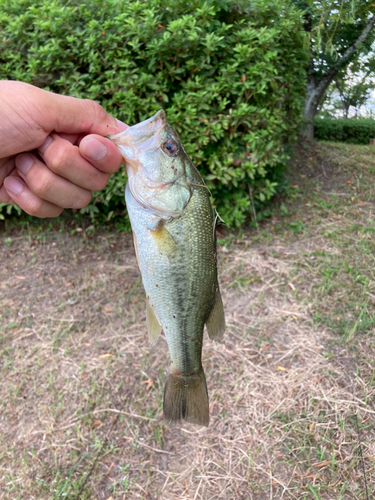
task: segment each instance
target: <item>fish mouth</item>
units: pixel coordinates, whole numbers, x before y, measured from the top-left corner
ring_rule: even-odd
[[[109,135],[108,138],[117,145],[125,160],[130,161],[135,159],[135,153],[137,149],[144,150],[152,147],[159,146],[155,144],[159,138],[160,133],[164,128],[167,122],[164,110],[162,108],[153,116],[144,121],[126,129],[125,131],[118,134]]]

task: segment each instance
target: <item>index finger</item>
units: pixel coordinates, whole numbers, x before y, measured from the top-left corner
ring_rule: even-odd
[[[46,91],[42,91],[46,93],[46,103],[48,108],[44,114],[44,118],[45,122],[40,124],[45,128],[47,124],[49,129],[58,133],[81,134],[96,134],[104,136],[114,133],[119,130],[125,130],[127,126],[106,112],[103,107],[94,101],[86,99],[80,99],[68,96],[53,94]]]

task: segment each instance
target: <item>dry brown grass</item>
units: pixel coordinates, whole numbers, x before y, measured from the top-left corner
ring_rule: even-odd
[[[186,424],[168,429],[162,418],[162,393],[169,356],[164,338],[152,349],[148,344],[145,326],[144,295],[129,236],[110,234],[87,235],[39,234],[39,241],[33,231],[1,236],[0,327],[0,499],[160,499],[164,500],[273,499],[366,499],[365,477],[370,499],[375,491],[374,401],[373,326],[361,337],[355,329],[351,339],[342,341],[322,312],[331,310],[351,290],[339,289],[325,290],[325,274],[346,259],[347,245],[329,235],[339,226],[351,241],[351,256],[355,257],[355,238],[349,230],[356,212],[356,222],[365,224],[372,206],[353,204],[349,207],[319,208],[336,213],[325,218],[301,211],[297,216],[308,228],[300,232],[275,228],[280,221],[275,218],[264,226],[260,235],[251,234],[219,250],[221,283],[228,327],[224,345],[205,341],[203,361],[209,389],[211,421],[208,429]],[[372,284],[367,285],[366,311],[373,313]]]

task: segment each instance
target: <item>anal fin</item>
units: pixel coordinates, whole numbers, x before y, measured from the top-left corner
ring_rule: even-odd
[[[219,288],[220,287],[216,286],[215,296],[215,300],[214,305],[206,322],[206,326],[208,334],[211,339],[216,341],[221,342],[223,338],[226,326],[225,323],[225,318],[222,300]]]
[[[147,308],[146,309],[146,321],[149,337],[149,338],[151,345],[157,344],[156,343],[160,334],[162,330],[162,327],[159,322],[152,307],[149,302],[150,301],[146,299]]]

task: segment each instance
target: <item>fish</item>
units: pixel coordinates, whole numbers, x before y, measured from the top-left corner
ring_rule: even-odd
[[[183,420],[202,426],[209,426],[209,402],[205,375],[202,365],[202,353],[204,325],[210,339],[222,342],[225,330],[225,317],[218,279],[217,266],[215,219],[209,193],[200,174],[188,156],[176,131],[167,123],[165,112],[161,109],[152,117],[128,128],[123,132],[109,136],[122,154],[127,172],[125,198],[132,229],[135,251],[146,295],[146,323],[151,344],[155,344],[161,332],[166,336],[171,362],[166,381],[163,400],[163,412],[165,420],[172,425]]]

